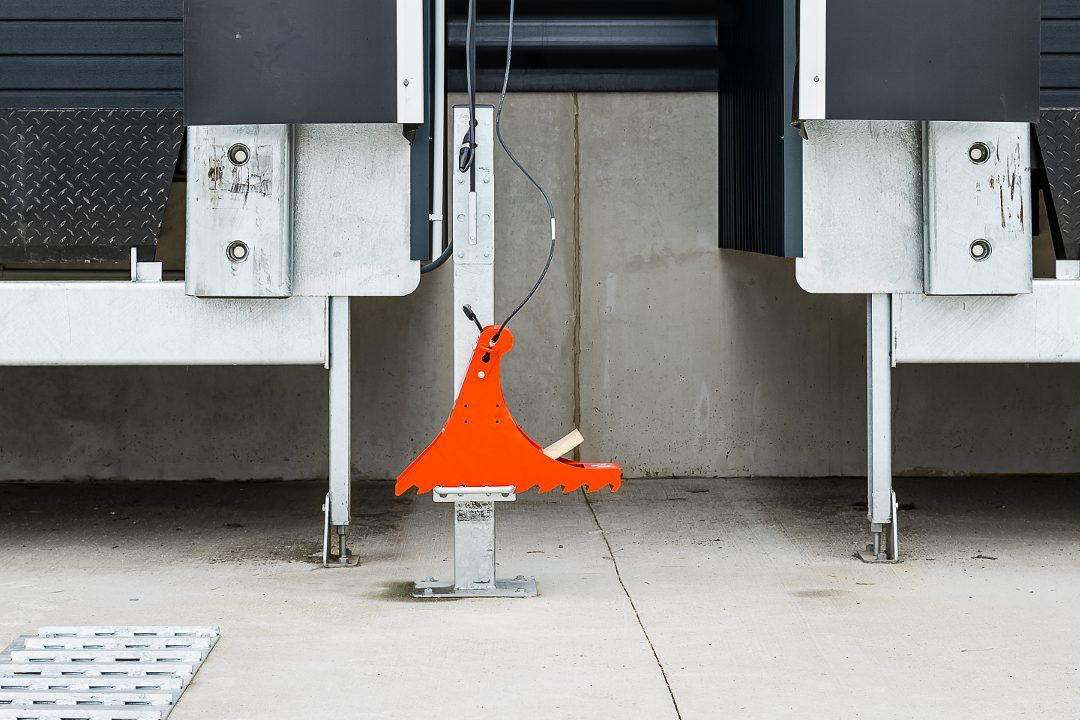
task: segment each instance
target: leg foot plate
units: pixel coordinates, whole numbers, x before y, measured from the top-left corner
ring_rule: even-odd
[[[425,580],[416,582],[413,589],[412,595],[416,598],[508,597],[535,597],[537,593],[535,580],[521,577],[515,579],[496,579],[494,588],[455,588],[453,581]]]
[[[897,559],[889,559],[887,555],[884,552],[877,555],[873,554],[873,546],[868,546],[866,550],[859,551],[854,555],[866,563],[879,564],[894,564],[900,561]]]
[[[344,562],[341,562],[338,555],[329,555],[326,564],[323,566],[328,569],[339,568],[354,568],[359,566],[359,554],[351,553],[346,557]]]

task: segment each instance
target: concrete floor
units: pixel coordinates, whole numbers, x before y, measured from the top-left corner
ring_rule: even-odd
[[[618,494],[524,495],[515,505],[500,505],[500,562],[505,575],[535,575],[541,595],[536,599],[415,601],[408,596],[411,579],[451,573],[452,540],[449,507],[416,497],[394,498],[389,482],[355,485],[354,547],[364,559],[360,568],[323,570],[312,556],[319,551],[321,483],[0,484],[0,645],[46,624],[205,624],[221,626],[221,639],[170,719],[255,720],[325,718],[575,718],[602,719],[1038,717],[1073,717],[1080,683],[1080,646],[1075,621],[1080,582],[1080,485],[1072,478],[898,479],[902,564],[866,566],[851,556],[866,536],[864,484],[859,480],[630,480]]]

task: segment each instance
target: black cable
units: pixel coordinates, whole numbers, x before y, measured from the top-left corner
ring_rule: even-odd
[[[423,274],[436,270],[445,263],[452,253],[453,249],[453,242],[451,240],[441,254],[436,259],[429,263],[420,265],[420,273]]]
[[[466,66],[467,88],[469,104],[469,126],[461,142],[459,150],[458,164],[459,172],[470,170],[470,192],[475,192],[475,154],[477,145],[475,141],[475,135],[476,121],[475,117],[476,97],[475,79],[476,67],[476,52],[475,33],[476,11],[475,4],[477,0],[469,0],[466,41]]]
[[[467,318],[476,324],[479,332],[483,333],[483,327],[475,313],[472,309],[470,304],[464,304],[462,309]]]
[[[477,125],[476,116],[476,40],[475,36],[476,14],[476,0],[470,0],[469,7],[469,22],[467,43],[469,55],[468,60],[468,73],[469,77],[468,86],[469,110],[469,135],[472,148],[472,154],[470,164],[470,192],[476,193],[476,175],[475,150],[477,146],[476,141],[476,129]]]
[[[497,342],[502,332],[510,321],[528,302],[539,287],[550,268],[556,244],[556,226],[555,215],[552,202],[546,191],[530,174],[516,158],[507,146],[501,135],[500,122],[507,89],[511,63],[514,9],[514,0],[510,0],[506,65],[500,100],[495,120],[495,128],[498,139],[503,149],[517,167],[537,188],[542,194],[548,205],[551,224],[551,246],[545,266],[536,283],[519,305],[508,315],[492,338],[492,344]],[[470,0],[470,9],[472,4],[476,0]]]
[[[474,79],[476,59],[475,27],[476,17],[475,0],[470,0],[468,14],[466,46],[466,69],[470,114],[470,126],[463,138],[459,150],[459,172],[470,170],[470,191],[475,193],[475,130],[476,124],[475,117],[476,95]],[[451,239],[439,257],[429,263],[421,265],[420,272],[426,274],[439,268],[448,260],[453,251],[453,240]]]

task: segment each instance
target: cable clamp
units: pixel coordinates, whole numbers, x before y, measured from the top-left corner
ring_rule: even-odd
[[[440,222],[444,220],[444,216],[440,214],[429,214],[429,221],[436,222]]]

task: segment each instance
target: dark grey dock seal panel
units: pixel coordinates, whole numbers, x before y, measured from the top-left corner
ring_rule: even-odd
[[[903,2],[869,2],[865,0],[827,0],[826,114],[831,119],[915,120],[1007,122],[1034,122],[1038,121],[1040,66],[1040,0],[907,0]]]
[[[185,108],[187,125],[299,124],[304,123],[397,123],[397,3],[393,0],[322,0],[316,4],[307,0],[188,0],[185,9]]]

